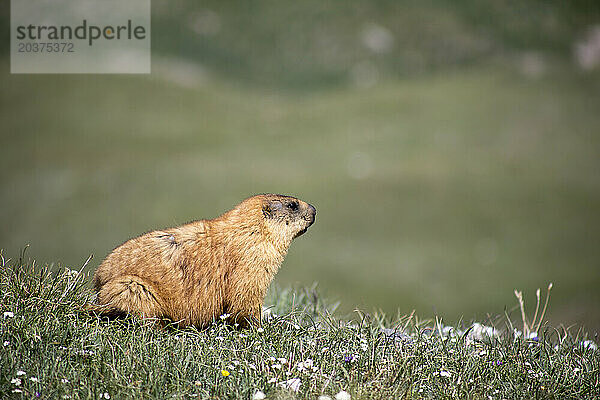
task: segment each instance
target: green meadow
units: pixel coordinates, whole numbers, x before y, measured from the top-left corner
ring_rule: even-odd
[[[414,309],[424,318],[439,316],[450,322],[481,320],[515,308],[514,289],[523,290],[530,304],[537,288],[554,284],[547,316],[554,326],[575,324],[597,332],[600,328],[600,172],[600,76],[597,70],[582,70],[573,51],[600,15],[594,2],[512,2],[481,5],[477,2],[352,2],[344,8],[331,2],[231,4],[153,1],[153,62],[151,75],[10,75],[8,49],[4,46],[0,74],[0,245],[5,258],[17,259],[22,250],[40,266],[79,268],[91,253],[93,257],[86,271],[93,271],[110,250],[129,238],[149,230],[217,216],[252,194],[268,192],[291,194],[309,202],[317,208],[316,224],[292,245],[275,284],[305,287],[317,282],[320,291],[340,304],[340,312],[384,310],[388,315],[408,314]],[[0,20],[7,27],[9,10],[3,8]]]
[[[266,301],[271,315],[259,326],[239,330],[217,321],[204,330],[167,327],[159,329],[154,321],[131,318],[109,321],[81,312],[91,300],[93,294],[86,286],[88,275],[67,269],[50,273],[22,260],[0,260],[0,287],[3,307],[0,322],[0,397],[8,399],[31,398],[90,399],[250,399],[254,400],[315,399],[322,400],[463,398],[468,399],[597,399],[600,394],[599,376],[600,352],[588,334],[577,329],[554,328],[544,323],[534,325],[539,334],[523,333],[520,320],[504,316],[494,321],[495,328],[479,324],[446,325],[440,320],[422,320],[415,314],[392,318],[380,314],[356,313],[349,319],[332,312],[333,306],[313,289],[294,290],[273,288]]]

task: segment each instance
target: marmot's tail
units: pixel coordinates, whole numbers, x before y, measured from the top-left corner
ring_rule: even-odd
[[[89,304],[84,306],[81,310],[82,313],[88,314],[92,316],[97,316],[112,319],[121,318],[126,317],[127,313],[123,311],[109,305]]]
[[[161,305],[152,285],[143,279],[136,276],[123,276],[105,283],[99,288],[97,299],[97,305],[93,309],[102,315],[109,316],[117,316],[127,314],[132,314],[144,318],[161,318],[163,308]]]

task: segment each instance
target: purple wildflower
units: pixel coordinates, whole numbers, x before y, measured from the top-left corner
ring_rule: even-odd
[[[344,361],[347,362],[354,362],[356,359],[357,358],[353,355],[348,355],[344,357]]]

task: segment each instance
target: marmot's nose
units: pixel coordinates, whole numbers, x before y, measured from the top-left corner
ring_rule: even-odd
[[[315,207],[310,204],[306,203],[308,204],[308,214],[310,218],[310,225],[312,225],[314,223],[316,214],[316,210]]]

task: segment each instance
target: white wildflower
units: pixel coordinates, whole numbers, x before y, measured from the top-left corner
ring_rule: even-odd
[[[10,342],[8,341],[4,341],[3,344],[4,347],[6,347],[10,345]]]
[[[536,341],[538,340],[538,336],[537,332],[530,332],[526,337],[526,339],[532,340],[536,340]]]
[[[30,377],[30,381],[34,382],[38,382],[40,380],[36,377]]]
[[[253,400],[264,400],[266,397],[265,393],[259,390],[255,392],[253,396]]]
[[[11,384],[14,384],[16,386],[20,386],[22,384],[22,380],[19,378],[14,378],[11,380]]]
[[[291,390],[295,392],[298,392],[300,388],[301,384],[301,380],[298,378],[293,378],[279,383],[278,385],[284,388],[285,389]]]
[[[16,375],[18,376],[22,376],[26,375],[26,372],[21,370],[17,371]]]
[[[595,342],[594,342],[590,340],[586,340],[582,342],[582,344],[584,349],[597,350],[598,348],[598,347]]]
[[[443,370],[439,372],[439,375],[442,377],[447,377],[447,378],[451,377],[451,373],[447,371]]]
[[[468,338],[473,341],[478,340],[482,340],[486,338],[494,338],[499,336],[499,332],[495,328],[483,325],[478,323],[474,323],[471,330],[468,335]]]
[[[79,271],[75,270],[70,270],[68,267],[66,270],[67,276],[71,278],[72,277],[77,277],[77,276],[79,273]]]
[[[14,313],[10,311],[5,311],[3,314],[3,318],[5,319],[14,317]]]
[[[13,388],[12,393],[22,393],[22,390],[20,389],[14,389]]]
[[[338,400],[349,400],[351,399],[351,395],[347,392],[343,390],[336,394],[335,399]]]
[[[107,400],[111,398],[112,397],[108,394],[110,393],[104,392],[102,396],[101,394],[101,398],[107,399]]]
[[[260,327],[258,328],[257,329],[258,334],[259,333],[263,333],[264,331],[264,329]]]
[[[317,400],[331,400],[333,399],[329,396],[325,395],[320,395]]]
[[[523,335],[523,333],[517,329],[515,328],[514,327],[513,336],[516,338],[514,339],[521,338]]]
[[[287,359],[285,358],[278,358],[277,360],[282,364],[284,365],[288,363]]]
[[[62,378],[61,381],[61,383],[65,384],[70,382],[69,381],[69,380],[65,378]]]
[[[231,315],[227,313],[223,314],[219,317],[222,320],[224,320],[230,317]]]

